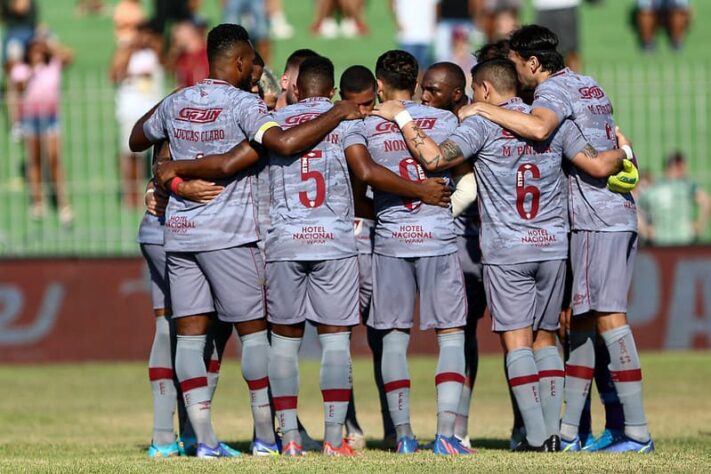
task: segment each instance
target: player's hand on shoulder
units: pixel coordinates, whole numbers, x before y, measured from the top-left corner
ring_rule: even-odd
[[[447,184],[446,180],[442,178],[429,178],[419,183],[421,192],[420,199],[423,203],[443,207],[449,207],[451,199],[451,190]]]
[[[384,119],[390,121],[394,121],[397,114],[401,112],[406,110],[405,106],[401,101],[395,100],[389,100],[377,105],[376,105],[371,113]]]
[[[357,104],[353,102],[344,100],[339,101],[335,102],[333,107],[336,111],[342,118],[342,120],[350,120],[361,119],[365,116],[361,113]]]
[[[485,104],[476,102],[475,103],[469,104],[464,106],[459,109],[457,114],[460,121],[464,121],[467,118],[472,116],[479,115],[484,108]]]
[[[182,198],[203,204],[206,204],[218,197],[225,188],[214,183],[198,179],[182,181],[177,188],[177,194]]]

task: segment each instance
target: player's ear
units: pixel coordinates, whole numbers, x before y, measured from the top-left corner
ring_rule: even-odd
[[[294,95],[297,101],[297,102],[301,100],[298,87],[297,86],[295,82],[292,86],[294,91]]]
[[[337,88],[333,87],[329,93],[329,99],[333,99],[337,91]]]
[[[384,94],[384,87],[383,83],[380,79],[376,79],[377,87],[377,95],[381,102]]]
[[[487,103],[489,99],[493,90],[493,88],[490,82],[485,80],[482,82],[482,86],[484,90],[484,98]]]
[[[531,73],[535,74],[538,70],[540,67],[540,63],[539,59],[535,56],[531,56],[528,61]]]
[[[288,76],[285,72],[281,77],[281,81],[280,82],[281,88],[283,91],[287,89],[288,83]]]
[[[456,103],[460,101],[464,93],[464,91],[460,88],[458,87],[453,90],[452,96],[452,100],[455,104]]]

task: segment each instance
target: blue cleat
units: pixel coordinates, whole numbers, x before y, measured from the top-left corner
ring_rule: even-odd
[[[587,434],[579,434],[579,435],[581,446],[582,451],[587,451],[586,447],[587,448],[589,448],[595,442],[595,438],[592,432],[591,432]]]
[[[437,434],[436,434],[432,449],[434,454],[445,455],[469,455],[474,454],[473,450],[462,445],[460,441],[455,436],[447,437]]]
[[[514,451],[516,447],[525,439],[526,435],[525,428],[521,427],[512,429],[510,441],[510,450]]]
[[[255,438],[255,439],[252,443],[251,448],[253,456],[279,456],[281,451],[280,447],[278,443],[269,444]]]
[[[152,443],[148,450],[148,454],[149,458],[160,458],[177,457],[181,455],[181,451],[177,441],[171,444],[167,445],[157,445]]]
[[[241,456],[241,452],[233,449],[224,443],[220,442],[215,448],[208,447],[208,446],[202,443],[198,444],[197,453],[198,458],[208,459],[226,457],[236,457]]]
[[[647,442],[643,443],[624,436],[620,440],[604,449],[600,450],[602,452],[613,452],[620,453],[625,452],[646,453],[650,453],[654,451],[654,444],[651,438]]]
[[[560,452],[577,452],[581,451],[581,442],[579,436],[576,435],[574,439],[570,441],[563,439],[565,438],[560,438]]]
[[[196,437],[181,437],[178,441],[180,452],[180,456],[196,456],[197,452],[198,443]]]
[[[405,436],[398,439],[396,449],[396,453],[401,454],[410,454],[414,453],[418,451],[418,445],[417,441],[414,437],[412,438]]]
[[[603,450],[614,444],[618,442],[624,438],[624,431],[605,429],[598,438],[593,440],[591,443],[587,444],[582,449],[587,452],[594,452]]]

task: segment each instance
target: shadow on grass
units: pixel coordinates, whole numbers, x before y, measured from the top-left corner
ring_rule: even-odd
[[[510,439],[482,438],[475,438],[471,440],[471,444],[474,449],[479,448],[497,450],[501,450],[510,451]]]

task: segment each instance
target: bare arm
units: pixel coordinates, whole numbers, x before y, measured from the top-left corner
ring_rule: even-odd
[[[163,101],[158,103],[141,117],[134,125],[129,140],[129,147],[132,152],[141,152],[146,150],[152,146],[153,144],[144,133],[144,124],[153,114]]]
[[[597,178],[604,178],[617,173],[622,170],[622,163],[626,156],[625,152],[620,149],[616,149],[599,152],[591,145],[587,144],[584,149],[571,160],[572,164],[584,171],[591,176]]]
[[[524,113],[507,109],[486,103],[478,102],[461,108],[458,114],[461,121],[472,115],[478,115],[495,123],[521,137],[532,140],[541,141],[548,139],[555,131],[558,127],[560,123],[555,112],[542,107],[534,108],[530,113]]]

